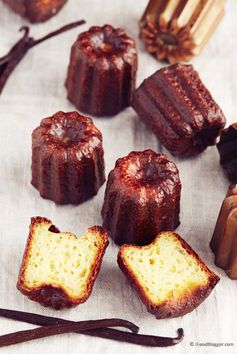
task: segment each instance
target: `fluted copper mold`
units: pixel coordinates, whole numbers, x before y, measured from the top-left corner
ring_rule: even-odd
[[[219,152],[220,158],[220,163],[229,179],[232,183],[237,183],[237,123],[233,123],[227,128],[222,130],[220,135],[220,139],[217,145],[217,148]]]
[[[143,81],[139,88],[134,92],[131,104],[137,113],[152,130],[161,143],[174,155],[185,157],[195,155],[206,149],[207,147],[216,143],[216,139],[221,129],[225,126],[226,120],[224,114],[200,79],[198,74],[191,65],[175,64],[159,70],[151,76]]]
[[[221,208],[210,244],[210,246],[215,255],[215,264],[219,267],[225,270],[228,276],[232,279],[237,279],[237,185],[231,185],[228,190],[226,197],[223,202]]]
[[[225,0],[150,0],[140,22],[140,37],[145,44],[147,51],[155,56],[159,60],[165,60],[170,63],[183,62],[187,62],[195,56],[199,54],[215,30],[224,15],[224,10]]]
[[[165,155],[156,153],[150,149],[142,152],[131,152],[128,156],[118,159],[114,169],[110,172],[107,183],[102,211],[103,222],[103,226],[110,231],[111,236],[116,244],[121,245],[125,243],[131,243],[139,245],[149,244],[157,235],[160,231],[173,230],[179,225],[180,199],[181,187],[178,170],[175,164],[168,159]]]
[[[104,170],[104,153],[102,145],[102,136],[100,132],[94,125],[91,118],[82,116],[76,112],[65,113],[63,112],[58,112],[51,117],[42,120],[40,126],[35,129],[32,134],[32,185],[39,190],[41,197],[50,199],[59,204],[78,204],[94,196],[105,181]]]
[[[127,35],[123,29],[116,29],[109,25],[101,27],[97,26],[92,27],[86,32],[80,34],[71,49],[71,54],[66,83],[68,98],[80,111],[97,116],[111,116],[116,114],[123,109],[130,105],[131,94],[135,87],[136,74],[137,68],[137,54],[134,40]]]
[[[64,6],[67,1],[68,0],[4,0],[4,2],[10,6],[13,10],[13,11],[26,18],[31,22],[34,23],[39,22],[43,22],[47,20],[58,13],[60,9]]]

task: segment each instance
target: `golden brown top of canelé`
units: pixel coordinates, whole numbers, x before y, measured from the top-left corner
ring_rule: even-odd
[[[40,126],[35,129],[32,134],[33,143],[33,147],[45,147],[51,151],[63,150],[65,154],[76,153],[79,160],[81,155],[86,155],[92,153],[93,149],[102,145],[102,134],[95,126],[91,118],[80,115],[78,112],[70,112],[66,113],[59,111],[51,117],[46,118],[41,121]]]
[[[112,180],[114,181],[114,185],[116,185],[126,193],[131,196],[131,190],[134,195],[138,194],[141,201],[152,198],[154,200],[159,199],[165,195],[170,195],[177,193],[177,189],[180,190],[181,186],[179,178],[179,172],[175,164],[168,159],[164,154],[157,153],[152,150],[146,150],[142,152],[138,151],[132,152],[127,156],[117,160],[115,168],[111,173]]]
[[[92,59],[96,59],[100,58],[102,60],[108,58],[114,61],[119,59],[128,62],[134,59],[136,56],[135,40],[128,36],[124,30],[120,28],[115,29],[110,25],[107,24],[102,27],[96,26],[91,27],[88,31],[84,32],[79,35],[75,44],[77,46],[81,49],[86,56]]]

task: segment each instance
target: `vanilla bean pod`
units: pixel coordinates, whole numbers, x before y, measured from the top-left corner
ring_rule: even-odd
[[[30,49],[39,44],[51,38],[67,31],[81,25],[85,24],[85,20],[79,20],[81,21],[74,22],[66,25],[57,30],[50,33],[36,40],[29,36],[29,27],[25,26],[19,30],[24,32],[23,37],[18,41],[16,43],[4,57],[0,58],[0,95],[9,77],[19,63],[24,57]]]
[[[80,332],[92,329],[97,329],[111,327],[118,327],[122,326],[123,327],[130,328],[130,325],[124,325],[124,322],[121,326],[121,319],[102,319],[100,320],[93,320],[76,322],[72,322],[56,324],[48,326],[40,327],[34,329],[19,331],[3,335],[0,336],[0,348],[3,347],[21,343],[33,340],[52,336],[62,334],[78,331]]]
[[[74,332],[83,334],[93,336],[124,342],[146,346],[161,347],[168,346],[172,346],[177,344],[183,340],[184,334],[183,330],[181,328],[177,330],[178,336],[174,338],[164,337],[145,335],[136,334],[139,328],[134,325],[133,324],[134,328],[130,328],[133,333],[130,333],[115,329],[109,328],[104,328],[92,329],[84,331],[74,331]],[[55,325],[63,323],[70,323],[72,322],[63,319],[46,316],[38,315],[19,311],[4,309],[0,309],[0,316],[3,317],[42,326],[47,326],[55,324]]]
[[[108,339],[114,339],[114,340],[138,345],[154,347],[164,347],[173,346],[179,343],[183,340],[184,336],[184,332],[182,328],[177,329],[177,337],[171,338],[173,337],[164,337],[152,335],[147,335],[131,333],[113,329],[107,328],[106,328],[100,333],[100,337]],[[91,329],[93,330],[89,330],[87,334],[91,335],[92,336],[97,336],[96,330]],[[84,335],[84,332],[80,332],[83,333]]]
[[[2,317],[15,320],[17,321],[24,322],[40,326],[47,326],[61,324],[71,323],[75,323],[75,321],[66,320],[60,318],[47,316],[31,313],[20,311],[0,308],[0,317]],[[113,323],[117,323],[117,327],[123,327],[128,329],[132,332],[134,333],[138,333],[139,329],[140,328],[133,323],[129,321],[121,319],[117,319],[113,318],[108,320],[113,321],[115,322]],[[102,320],[97,320],[100,321]]]

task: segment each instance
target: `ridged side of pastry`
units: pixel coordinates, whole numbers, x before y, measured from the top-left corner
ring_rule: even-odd
[[[102,211],[103,223],[103,227],[110,231],[111,236],[116,244],[121,245],[125,243],[130,243],[140,245],[149,244],[156,236],[158,232],[166,230],[174,230],[179,224],[180,200],[181,186],[178,169],[165,155],[158,154],[151,150],[146,150],[142,152],[131,152],[128,156],[118,159],[114,169],[110,172],[107,183]]]
[[[4,0],[4,2],[8,4],[13,10],[14,11],[22,16],[27,18],[29,21],[33,23],[38,22],[43,22],[47,20],[53,16],[57,14],[67,1],[68,0],[47,0],[49,1],[41,0]]]
[[[118,256],[118,263],[121,269],[128,279],[138,292],[141,299],[146,306],[149,312],[155,315],[157,319],[181,316],[193,310],[205,300],[219,280],[219,277],[209,269],[199,257],[183,239],[177,234],[170,232],[161,232],[150,245],[141,247],[132,245],[124,245],[120,248]]]
[[[61,232],[54,226],[50,220],[40,217],[35,217],[31,219],[30,230],[23,258],[18,280],[17,287],[22,293],[32,300],[36,301],[45,306],[49,306],[55,309],[60,309],[64,307],[70,307],[85,302],[90,295],[101,265],[102,259],[108,244],[108,234],[102,227],[96,226],[89,228],[87,234],[80,238],[69,232]]]
[[[102,134],[95,126],[90,118],[79,115],[77,112],[57,112],[51,117],[42,120],[40,126],[35,129],[32,134],[32,184],[39,190],[41,197],[50,199],[59,204],[79,204],[89,199],[95,195],[105,180],[104,153],[102,143]]]
[[[108,183],[106,189],[104,202],[102,210],[103,223],[103,227],[109,230],[115,243],[119,245],[126,243],[134,243],[139,245],[148,244],[152,241],[157,234],[157,230],[162,230],[175,229],[179,224],[179,209],[180,195],[178,192],[173,198],[170,196],[159,196],[159,203],[154,200],[149,201],[142,207],[139,200],[134,199],[131,191],[131,196],[122,194],[121,192],[111,180],[113,180],[112,171],[108,178]],[[165,219],[161,217],[165,215]]]
[[[137,113],[152,130],[159,140],[173,155],[182,156],[190,156],[201,152],[209,146],[215,144],[219,131],[224,127],[226,120],[224,115],[220,108],[213,99],[210,93],[203,84],[198,74],[191,65],[176,64],[159,70],[154,74],[145,80],[133,94],[132,106]]]
[[[80,163],[78,163],[76,156],[70,156],[65,160],[64,149],[58,149],[56,154],[41,146],[34,146],[34,138],[33,136],[32,159],[32,185],[40,191],[41,197],[55,201],[58,204],[78,204],[89,199],[95,195],[105,180],[104,171],[104,152],[99,148],[95,148],[90,156],[81,156]]]

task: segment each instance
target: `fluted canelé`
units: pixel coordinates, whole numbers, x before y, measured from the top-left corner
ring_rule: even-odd
[[[131,243],[139,245],[149,244],[157,235],[160,231],[173,230],[179,225],[180,199],[181,187],[178,170],[175,164],[168,159],[165,155],[157,153],[151,150],[146,150],[142,152],[131,152],[128,156],[118,159],[114,169],[110,172],[107,183],[102,211],[103,225],[106,229],[110,231],[111,236],[116,244],[121,245],[125,243]]]
[[[76,112],[72,112],[66,113],[62,112],[58,112],[51,117],[42,120],[40,126],[35,129],[32,134],[32,184],[39,190],[41,197],[50,199],[59,204],[78,204],[94,196],[105,180],[104,171],[104,153],[102,145],[102,134],[95,126],[90,118],[82,116]]]
[[[159,140],[173,155],[185,157],[195,155],[204,151],[207,147],[216,143],[216,139],[220,131],[225,125],[226,119],[222,111],[200,79],[199,75],[192,65],[175,64],[170,66],[162,68],[146,79],[143,82],[134,92],[131,105],[142,119],[152,130]]]
[[[69,67],[67,76],[66,85],[69,100],[76,106],[78,110],[96,116],[111,116],[116,114],[123,109],[130,105],[131,94],[135,87],[136,74],[137,68],[137,54],[134,40],[127,35],[123,29],[116,29],[109,25],[101,27],[97,26],[92,27],[87,31],[80,34],[72,47]]]
[[[147,51],[155,56],[159,60],[165,60],[170,63],[183,62],[189,61],[194,56],[200,53],[215,30],[224,15],[224,10],[225,0],[150,0],[140,22],[140,37],[145,44]]]

